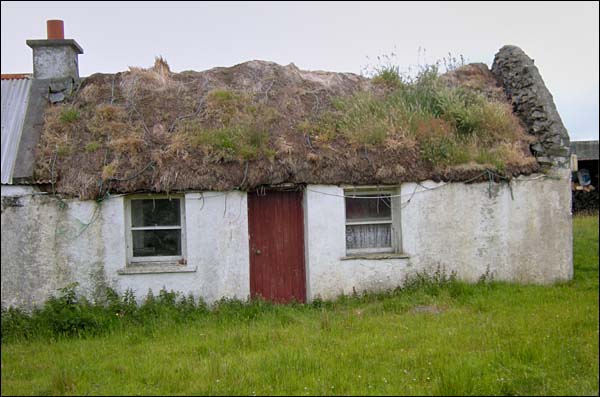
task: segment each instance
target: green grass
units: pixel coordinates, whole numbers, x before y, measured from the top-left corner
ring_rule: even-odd
[[[93,141],[86,144],[85,149],[86,152],[91,153],[95,152],[99,149],[100,149],[102,145],[98,142],[97,141]]]
[[[71,107],[66,107],[61,111],[60,116],[60,120],[64,123],[71,123],[79,119],[80,117],[80,113],[75,108]]]
[[[244,93],[225,90],[213,90],[207,96],[205,114],[206,119],[202,124],[196,120],[188,120],[180,124],[179,129],[180,136],[187,146],[206,148],[215,161],[254,160],[260,158],[272,158],[275,153],[269,146],[269,130],[280,116],[275,108],[255,103],[250,95]]]
[[[278,306],[263,304],[244,305],[235,302],[223,303],[214,311],[179,322],[156,319],[142,326],[129,325],[98,336],[82,338],[36,338],[2,343],[2,394],[38,395],[55,394],[217,394],[328,394],[377,395],[384,394],[583,395],[598,394],[598,220],[598,215],[574,218],[574,280],[552,286],[519,285],[496,282],[484,282],[472,285],[456,281],[424,282],[394,293],[342,298],[335,302],[317,302],[312,305]],[[425,305],[432,310],[418,310]]]

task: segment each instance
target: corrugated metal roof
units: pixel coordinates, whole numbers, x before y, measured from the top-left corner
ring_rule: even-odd
[[[3,79],[1,82],[1,184],[12,184],[12,176],[22,132],[25,115],[28,103],[31,79]]]

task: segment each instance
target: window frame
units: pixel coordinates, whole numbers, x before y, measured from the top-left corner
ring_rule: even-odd
[[[379,254],[402,253],[400,216],[401,212],[400,199],[400,187],[388,187],[384,188],[370,187],[343,187],[344,203],[344,215],[345,225],[344,223],[345,242],[347,241],[347,226],[360,225],[390,224],[390,239],[391,247],[361,248],[349,249],[345,243],[346,255],[351,256],[370,254]],[[349,221],[346,217],[346,201],[352,196],[380,196],[390,194],[390,219],[378,221],[371,220],[367,221]]]
[[[127,255],[127,265],[142,265],[146,264],[155,265],[163,264],[168,265],[186,263],[185,259],[187,254],[186,235],[185,210],[185,196],[177,194],[139,194],[128,196],[125,201],[125,227]],[[131,202],[135,200],[143,200],[146,199],[178,199],[180,207],[180,226],[156,226],[132,227],[132,209]],[[181,231],[181,255],[173,256],[141,256],[135,257],[133,254],[133,230],[176,230],[178,229]]]

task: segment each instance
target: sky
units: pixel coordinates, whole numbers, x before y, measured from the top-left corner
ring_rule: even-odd
[[[32,53],[25,40],[46,38],[46,19],[64,19],[66,38],[75,39],[85,50],[79,58],[81,77],[98,72],[111,73],[127,70],[131,66],[151,67],[156,56],[164,56],[173,71],[204,70],[218,66],[230,66],[253,59],[273,61],[284,65],[292,63],[302,69],[360,73],[377,63],[377,57],[394,54],[392,59],[403,71],[446,58],[463,56],[467,62],[482,62],[491,66],[495,53],[505,44],[518,45],[533,59],[551,93],[572,140],[598,140],[599,133],[599,2],[594,2],[242,2],[1,2],[1,73],[32,73]]]

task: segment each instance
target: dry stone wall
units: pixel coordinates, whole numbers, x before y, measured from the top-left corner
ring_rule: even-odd
[[[542,167],[548,167],[569,168],[569,136],[556,108],[553,99],[532,59],[523,52],[519,47],[507,45],[501,48],[495,56],[492,68],[492,72],[503,86],[508,97],[512,102],[515,112],[527,126],[528,132],[538,139],[531,147],[533,153]]]

